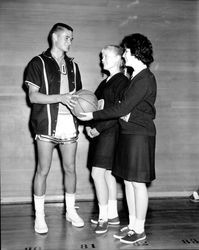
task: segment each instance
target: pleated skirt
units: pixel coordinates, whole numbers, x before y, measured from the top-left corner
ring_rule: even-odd
[[[136,135],[130,134],[120,134],[119,136],[116,154],[115,160],[115,164],[113,166],[112,173],[117,176],[125,180],[129,181],[133,181],[137,182],[146,183],[150,182],[155,179],[155,146],[156,140],[155,136]]]

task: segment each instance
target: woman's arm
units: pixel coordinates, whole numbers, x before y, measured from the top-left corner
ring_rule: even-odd
[[[148,80],[147,78],[143,78],[139,80],[133,83],[133,81],[130,86],[127,90],[126,90],[124,98],[120,103],[118,103],[115,105],[106,109],[99,111],[93,112],[93,119],[97,120],[100,119],[105,119],[118,118],[125,115],[129,114],[143,99],[147,92],[148,84]]]

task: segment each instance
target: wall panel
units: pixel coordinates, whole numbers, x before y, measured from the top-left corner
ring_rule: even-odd
[[[69,55],[74,56],[80,67],[84,87],[94,91],[101,80],[98,55],[103,46],[110,43],[119,43],[124,36],[133,32],[139,32],[148,36],[153,43],[155,61],[152,67],[158,82],[158,93],[156,105],[157,109],[157,117],[156,121],[157,131],[156,165],[157,179],[151,186],[149,190],[151,196],[160,196],[187,195],[199,185],[199,71],[199,2],[195,0],[133,0],[59,0],[55,1],[49,0],[1,0],[0,5],[0,73],[0,135],[1,193],[2,202],[30,201],[32,193],[32,181],[35,169],[34,145],[29,130],[29,118],[30,110],[26,102],[26,96],[22,86],[24,69],[30,59],[47,48],[46,37],[52,25],[57,22],[65,22],[74,27],[74,42]],[[78,177],[77,190],[77,199],[93,199],[94,195],[93,185],[90,181],[90,172],[87,165],[87,159],[89,144],[83,133],[83,126],[80,126],[80,135],[77,156],[77,173]],[[62,172],[57,151],[55,150],[53,157],[53,162],[48,181],[47,196],[49,200],[63,200],[63,183]],[[121,187],[118,183],[118,197],[122,196]]]

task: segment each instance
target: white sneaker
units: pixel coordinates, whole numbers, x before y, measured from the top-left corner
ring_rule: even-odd
[[[40,234],[44,234],[48,232],[48,228],[46,223],[45,221],[45,217],[43,216],[36,216],[34,229],[36,230],[34,231]]]
[[[84,222],[82,218],[77,214],[76,210],[71,212],[70,213],[66,212],[66,220],[72,223],[73,226],[78,227],[82,227],[84,226]]]
[[[199,202],[199,195],[198,191],[194,191],[193,193],[189,198],[191,202]]]

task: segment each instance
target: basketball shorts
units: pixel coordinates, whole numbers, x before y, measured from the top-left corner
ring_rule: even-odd
[[[60,144],[73,143],[77,141],[78,137],[78,133],[77,129],[75,125],[73,116],[71,114],[59,113],[57,119],[57,123],[55,132],[55,136],[43,135],[36,135],[36,139],[40,139],[39,140],[51,142],[56,144]]]

